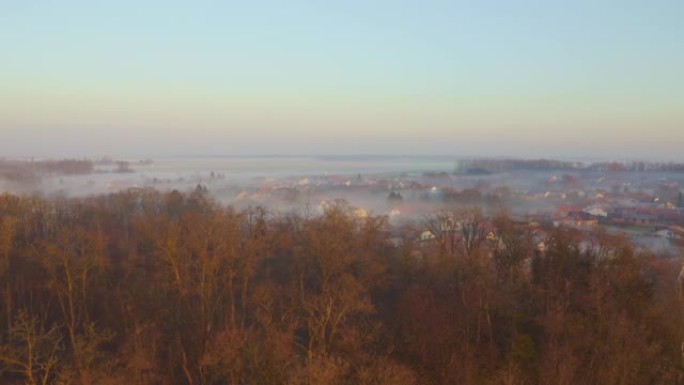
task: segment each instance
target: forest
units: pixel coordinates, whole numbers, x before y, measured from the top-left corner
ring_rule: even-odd
[[[678,162],[656,162],[634,161],[624,162],[612,161],[594,162],[590,163],[566,161],[551,159],[510,159],[485,158],[481,159],[465,159],[460,161],[458,166],[455,172],[486,173],[505,172],[525,170],[530,171],[580,171],[608,173],[613,172],[684,172],[684,163]]]
[[[633,246],[626,239],[601,232],[589,235],[567,228],[549,228],[543,251],[536,245],[530,228],[502,214],[495,217],[493,233],[483,232],[477,217],[469,214],[461,232],[424,244],[409,238],[402,246],[392,245],[385,216],[356,217],[342,200],[317,215],[305,211],[277,214],[259,206],[240,210],[217,203],[201,191],[190,193],[135,190],[80,198],[0,195],[0,384],[212,384],[365,385],[512,384],[682,384],[683,309],[679,260],[658,258]]]

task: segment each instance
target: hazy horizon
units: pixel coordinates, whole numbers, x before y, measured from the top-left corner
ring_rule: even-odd
[[[372,154],[376,155],[471,156],[668,160],[681,161],[684,136],[684,27],[681,23],[684,3],[675,1],[629,2],[596,1],[562,2],[496,2],[388,1],[327,4],[311,1],[280,2],[275,0],[244,3],[154,1],[141,4],[130,0],[99,4],[84,1],[44,2],[34,1],[6,2],[0,5],[0,85],[0,156],[73,157],[159,157],[200,155],[237,156],[281,155],[298,156]]]

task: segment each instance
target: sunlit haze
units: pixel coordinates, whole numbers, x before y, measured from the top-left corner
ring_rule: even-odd
[[[278,154],[283,155],[345,154],[581,157],[680,160],[684,134],[684,2],[680,1],[390,1],[117,1],[57,1],[9,0],[0,2],[0,156],[138,156]]]

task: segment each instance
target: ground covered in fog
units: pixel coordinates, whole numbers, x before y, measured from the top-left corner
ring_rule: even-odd
[[[668,257],[679,256],[684,239],[684,200],[681,195],[684,184],[684,166],[675,163],[619,162],[575,162],[551,160],[459,159],[448,157],[199,157],[134,160],[5,160],[0,162],[0,190],[18,194],[78,197],[122,191],[148,190],[189,192],[202,191],[217,201],[239,208],[262,206],[274,212],[291,212],[319,214],[336,200],[343,200],[355,208],[355,215],[361,217],[371,215],[385,216],[394,227],[411,226],[418,234],[429,230],[423,222],[434,213],[479,208],[487,218],[503,212],[520,222],[572,227],[592,232],[598,225],[613,233],[625,235],[637,244]]]

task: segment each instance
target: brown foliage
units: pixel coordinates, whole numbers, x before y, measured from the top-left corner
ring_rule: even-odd
[[[0,320],[0,383],[58,384],[325,384],[404,385],[457,383],[470,384],[619,384],[674,383],[681,380],[682,301],[674,283],[680,267],[674,261],[659,260],[635,250],[625,239],[598,232],[589,235],[565,229],[545,229],[547,246],[542,252],[535,247],[539,235],[503,215],[488,223],[478,211],[443,212],[428,219],[440,247],[434,249],[408,244],[400,249],[389,245],[384,217],[356,218],[344,202],[338,202],[319,216],[276,215],[262,208],[235,209],[218,205],[200,191],[189,195],[142,190],[89,198],[48,200],[0,195]]]

